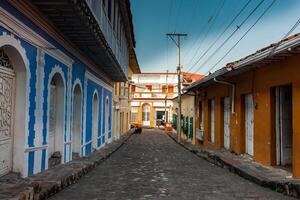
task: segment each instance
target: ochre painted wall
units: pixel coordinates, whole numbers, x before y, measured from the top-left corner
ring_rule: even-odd
[[[244,100],[244,96],[249,93],[253,93],[254,111],[254,154],[253,159],[256,161],[266,165],[273,165],[277,162],[275,160],[276,142],[276,136],[273,119],[274,113],[274,109],[272,106],[273,99],[271,89],[278,86],[288,85],[292,85],[292,98],[293,104],[292,108],[293,126],[293,176],[300,179],[300,75],[300,56],[296,55],[272,64],[266,65],[244,73],[226,80],[236,84],[235,105],[235,113],[231,114],[230,119],[230,135],[231,133],[230,149],[239,154],[245,153],[245,127],[244,123],[245,117]],[[199,95],[196,97],[195,106],[197,110],[199,107],[199,101],[205,101],[204,116],[205,129],[204,132],[204,140],[202,144],[197,141],[195,142],[206,148],[219,148],[223,147],[223,103],[222,99],[226,96],[231,97],[231,86],[214,83],[215,84],[199,89]],[[215,99],[215,143],[209,142],[209,126],[208,103],[208,99]],[[196,129],[199,128],[199,115],[196,118]]]

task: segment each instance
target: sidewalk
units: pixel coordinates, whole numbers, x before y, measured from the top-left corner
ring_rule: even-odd
[[[182,140],[179,144],[191,152],[195,154],[199,157],[213,164],[223,168],[227,169],[231,172],[236,174],[244,178],[261,186],[266,187],[289,196],[300,198],[300,180],[293,179],[291,173],[287,171],[277,168],[266,166],[253,161],[246,156],[233,154],[228,151],[224,149],[216,150],[211,150],[203,149],[184,140]],[[177,143],[177,135],[172,132],[166,133]]]
[[[88,173],[104,161],[111,155],[116,151],[128,140],[132,133],[132,131],[130,131],[120,138],[120,139],[109,144],[99,150],[92,153],[91,155],[77,159],[65,164],[58,165],[53,168],[24,179],[17,176],[19,175],[12,173],[7,175],[0,178],[0,199],[3,200],[9,199],[10,200],[34,200],[45,199],[49,197],[72,184],[76,183],[81,177]]]

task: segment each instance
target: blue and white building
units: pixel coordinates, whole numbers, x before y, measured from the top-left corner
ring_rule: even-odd
[[[113,82],[127,81],[129,59],[135,47],[131,12],[129,0],[30,0],[26,1],[12,0],[0,0],[0,176],[13,172],[19,173],[24,177],[43,171],[57,164],[69,162],[79,156],[84,156],[112,141],[112,115],[114,107],[112,101]]]

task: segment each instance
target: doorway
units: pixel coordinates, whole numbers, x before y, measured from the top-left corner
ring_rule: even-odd
[[[292,145],[293,141],[292,118],[292,87],[293,86],[289,85],[288,86],[284,86],[276,87],[275,92],[275,96],[276,102],[275,100],[276,111],[275,109],[276,117],[276,164],[282,166],[288,166],[292,164]]]
[[[98,147],[98,126],[99,122],[98,118],[99,114],[98,115],[99,111],[99,102],[97,93],[95,93],[93,97],[93,103],[92,120],[92,140],[93,148],[95,151]]]
[[[253,156],[254,154],[254,124],[253,105],[253,96],[252,94],[248,94],[246,95],[245,96],[245,139],[246,137],[245,146],[245,151],[248,155]]]
[[[50,168],[54,167],[62,162],[63,153],[64,131],[64,122],[65,92],[63,79],[60,73],[56,73],[52,78],[50,83],[49,100],[50,98],[49,111],[49,149],[48,153],[49,159],[48,163]]]
[[[4,175],[12,171],[13,166],[13,145],[14,136],[13,127],[14,121],[12,113],[15,113],[14,109],[15,77],[15,73],[13,68],[8,57],[4,51],[0,49],[0,106],[1,104],[0,113],[0,162],[1,160],[0,169],[0,176]]]
[[[212,143],[216,142],[215,141],[215,101],[216,100],[212,99],[210,100],[209,101],[209,120],[210,130],[210,134],[209,141]]]
[[[224,123],[224,148],[229,149],[230,147],[230,108],[231,110],[230,105],[230,99],[229,97],[225,97],[223,100],[224,106],[223,104]]]
[[[75,159],[79,157],[80,156],[81,144],[81,119],[82,115],[81,108],[81,95],[82,95],[80,86],[81,85],[77,84],[74,89],[73,96],[73,115],[72,134],[72,159]]]
[[[144,104],[142,108],[142,125],[145,126],[150,126],[150,105],[148,104]]]
[[[164,125],[165,119],[165,111],[163,110],[156,110],[156,126],[159,126]]]

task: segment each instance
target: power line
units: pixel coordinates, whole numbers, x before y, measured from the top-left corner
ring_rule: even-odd
[[[227,52],[222,58],[218,60],[218,62],[209,69],[207,73],[214,69],[231,51],[236,47],[239,43],[252,29],[261,19],[270,9],[274,4],[277,0],[273,0],[272,2],[259,17],[255,22],[243,35]]]
[[[208,18],[206,23],[201,26],[200,31],[198,34],[199,36],[194,43],[193,43],[191,48],[189,48],[189,49],[185,55],[188,55],[194,47],[198,42],[201,37],[200,37],[203,31],[206,30],[211,22],[211,18],[213,18],[219,7],[220,6],[217,6],[214,11]],[[202,43],[203,40],[202,39],[200,43]]]
[[[200,60],[204,57],[217,42],[225,33],[231,26],[234,22],[241,14],[246,8],[249,4],[250,4],[251,0],[248,0],[244,6],[242,8],[235,16],[223,31],[216,39],[208,48],[201,56],[199,59]],[[190,68],[187,72],[191,71],[196,65],[192,66]]]
[[[209,56],[197,69],[195,72],[199,71],[199,70],[211,60],[222,48],[236,33],[245,23],[255,12],[262,4],[265,0],[261,0],[260,2],[250,13],[242,22],[241,24],[236,27],[236,28],[224,42]],[[194,64],[193,66],[198,64],[200,60],[199,58]]]
[[[201,42],[196,51],[194,55],[190,61],[189,61],[187,65],[190,65],[198,53],[200,49],[201,48],[204,41],[208,35],[208,34],[211,30],[211,29],[213,26],[220,13],[226,2],[226,0],[223,0],[221,6],[217,9],[215,14],[209,18],[208,23],[209,24],[210,24],[207,31],[206,32],[204,36],[201,41]]]
[[[300,17],[295,24],[293,26],[283,37],[274,47],[272,51],[270,52],[269,56],[273,54],[278,47],[282,42],[282,41],[288,37],[298,26],[300,23]]]
[[[288,37],[298,26],[300,23],[300,17],[295,24],[293,26],[286,34],[283,38],[284,39]]]

